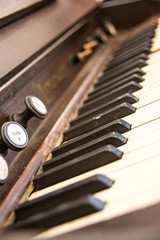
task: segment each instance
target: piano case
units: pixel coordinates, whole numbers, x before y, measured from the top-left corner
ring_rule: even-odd
[[[26,129],[29,139],[27,146],[20,152],[14,151],[12,146],[7,145],[7,155],[3,150],[4,140],[3,131],[4,127],[1,127],[1,153],[8,164],[10,173],[7,181],[0,186],[0,224],[2,231],[2,237],[6,239],[21,236],[21,220],[17,220],[16,211],[40,190],[53,184],[53,192],[62,187],[56,188],[56,184],[67,181],[67,186],[72,188],[76,175],[85,176],[85,172],[89,172],[99,174],[98,169],[107,164],[110,168],[122,160],[116,161],[122,157],[121,145],[127,145],[127,136],[139,125],[134,126],[131,113],[137,112],[144,107],[133,104],[139,100],[133,92],[141,90],[141,82],[147,79],[148,72],[142,72],[148,64],[147,60],[153,54],[158,53],[159,49],[151,50],[150,32],[153,37],[158,25],[159,12],[160,4],[155,1],[108,1],[101,3],[90,0],[44,1],[31,1],[31,4],[25,3],[21,5],[10,2],[8,6],[4,3],[0,25],[1,29],[0,40],[0,61],[1,65],[0,72],[0,120],[1,126],[10,120],[10,115],[22,113],[26,108],[24,101],[27,96],[34,96],[40,99],[46,106],[48,113],[44,120],[34,117],[28,121]],[[96,217],[98,222],[92,221],[87,223],[87,210],[83,211],[80,204],[79,215],[72,217],[73,211],[67,213],[66,221],[62,211],[62,222],[53,224],[52,235],[38,235],[37,239],[102,239],[106,238],[113,239],[159,239],[159,203],[156,197],[155,202],[136,205],[129,210],[119,211],[111,217],[106,216],[106,220]],[[91,136],[97,127],[102,128],[101,134],[106,131],[107,143],[97,135],[97,140],[85,143],[79,142],[74,148],[61,159],[62,163],[53,163],[58,165],[47,169],[47,162],[54,158],[63,144],[75,142],[87,135]],[[110,199],[99,203],[96,197],[97,191],[101,191],[101,195],[104,189],[89,191],[92,185],[87,188],[87,194],[81,193],[79,197],[73,197],[73,205],[83,201],[85,196],[86,205],[92,208],[92,201],[105,209],[110,205]],[[48,228],[41,226],[33,228],[25,228],[26,239]],[[147,120],[140,125],[144,125],[157,120],[160,116],[157,109]],[[112,171],[107,170],[110,186],[108,191],[114,187],[118,180],[112,177]],[[95,31],[101,28],[108,40],[102,41],[95,37]],[[141,55],[133,54],[144,46],[150,51]],[[59,169],[67,163],[71,164],[65,174],[65,167],[59,174],[53,169]],[[48,172],[54,171],[52,176],[42,179],[42,187],[39,179]],[[88,51],[86,45],[95,40],[97,45]],[[63,202],[52,208],[57,211],[65,206]],[[102,101],[104,91],[111,95]],[[99,163],[92,164],[95,156],[99,159]],[[103,112],[99,107],[109,103]],[[154,102],[159,103],[157,99],[145,104],[148,106]],[[76,160],[81,162],[72,170]],[[95,210],[91,209],[91,216],[96,216]],[[69,178],[73,178],[73,182],[69,185]],[[142,160],[135,159],[138,165]],[[155,154],[150,161],[156,157],[160,156]],[[118,86],[118,82],[123,80],[122,84]],[[86,158],[81,171],[82,162]],[[85,117],[87,110],[90,115]],[[148,177],[152,179],[151,172]],[[108,81],[113,81],[109,86]],[[124,95],[124,100],[119,99]],[[81,57],[77,62],[77,56]],[[134,70],[134,74],[128,74]],[[92,101],[95,105],[92,109]],[[49,178],[53,179],[49,184]],[[98,145],[101,140],[102,145]],[[26,226],[22,224],[22,229]],[[104,150],[104,156],[101,156]],[[126,57],[131,54],[130,58]],[[159,130],[155,128],[155,132]],[[66,203],[70,203],[68,199]]]

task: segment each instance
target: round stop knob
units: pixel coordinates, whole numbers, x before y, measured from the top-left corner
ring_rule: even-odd
[[[23,112],[18,114],[16,113],[10,115],[9,118],[10,121],[14,121],[19,123],[25,128],[27,128],[27,123],[30,118],[35,117],[42,119],[46,117],[47,113],[47,110],[45,106],[42,101],[38,98],[34,96],[28,96],[25,98],[25,102],[26,108]]]
[[[4,155],[3,157],[0,153],[0,185],[1,185],[7,182],[10,174],[9,167],[7,162],[4,157]]]
[[[10,121],[11,122],[7,122],[2,125],[1,130],[0,148],[0,153],[5,156],[7,154],[8,148],[9,148],[16,151],[20,151],[24,149],[27,146],[28,142],[28,135],[26,131],[23,126],[16,122]]]
[[[104,25],[105,31],[108,36],[116,36],[117,34],[117,32],[115,26],[109,21],[105,21]]]

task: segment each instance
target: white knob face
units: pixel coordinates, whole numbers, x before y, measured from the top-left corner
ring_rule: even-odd
[[[19,125],[11,123],[11,124],[8,125],[7,130],[7,134],[10,140],[15,144],[21,146],[25,145],[27,141],[27,137],[25,132],[23,128]]]
[[[4,181],[8,178],[9,174],[9,170],[8,165],[4,158],[2,158],[4,157],[0,155],[0,181]]]
[[[43,115],[46,115],[47,114],[47,110],[45,106],[41,100],[36,97],[32,96],[31,95],[30,99],[32,106],[36,111]]]
[[[14,150],[20,150],[24,148],[25,148],[28,143],[28,135],[25,129],[19,123],[15,122],[6,122],[2,127],[2,136],[4,141],[8,146]]]

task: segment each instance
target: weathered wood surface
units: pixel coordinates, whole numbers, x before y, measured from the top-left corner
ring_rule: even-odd
[[[103,46],[90,60],[84,68],[78,75],[74,80],[70,86],[51,110],[49,115],[43,123],[41,127],[39,127],[32,137],[26,149],[17,156],[11,165],[11,174],[10,179],[5,186],[0,187],[0,198],[1,202],[0,211],[0,225],[2,226],[8,215],[14,208],[23,194],[27,186],[32,179],[35,174],[56,143],[59,137],[63,132],[69,120],[81,101],[101,68],[102,65],[107,56],[110,56],[112,49],[113,45],[113,41],[112,41],[106,45],[108,46]]]
[[[75,78],[77,72],[79,72],[83,65],[72,66],[69,60],[70,54],[74,54],[82,43],[86,36],[92,32],[99,23],[98,17],[94,23],[87,25],[85,19],[79,22],[75,31],[72,28],[70,34],[57,40],[59,36],[69,28],[97,6],[95,2],[91,0],[75,0],[65,1],[59,0],[44,8],[30,15],[31,19],[27,16],[21,20],[11,24],[11,26],[7,26],[1,30],[0,43],[0,76],[3,83],[0,92],[0,101],[1,105],[0,114],[0,125],[7,120],[7,116],[15,111],[18,112],[24,109],[23,99],[27,95],[32,95],[36,93],[36,96],[41,98],[45,103],[50,113],[46,120],[41,124],[38,120],[31,121],[27,130],[32,138],[27,148],[21,154],[13,153],[7,156],[9,163],[14,157],[15,159],[11,165],[11,176],[9,182],[4,186],[0,186],[0,225],[2,226],[10,212],[14,209],[29,183],[33,178],[36,172],[50,152],[52,148],[63,131],[69,119],[74,112],[93,80],[99,70],[104,59],[108,55],[109,57],[112,46],[108,45],[108,50],[101,55],[99,61],[97,61],[98,55],[90,61],[82,72]],[[78,89],[77,95],[72,99],[72,98]],[[40,56],[37,55],[44,51]]]
[[[99,24],[97,20],[92,19],[87,21],[82,21],[72,28],[40,55],[33,61],[1,87],[0,88],[0,127],[4,122],[8,121],[8,116],[13,113],[19,113],[25,110],[24,98],[29,95],[34,95],[42,100],[46,106],[49,112],[57,103],[60,98],[71,83],[84,64],[84,63],[73,65],[70,60],[70,56],[75,54],[82,44],[85,38],[92,33]],[[35,132],[39,125],[43,124],[43,121],[32,117],[28,124],[27,131],[30,138],[34,132]],[[9,163],[11,163],[17,154],[17,153],[10,151],[6,158]]]
[[[58,0],[19,20],[5,27],[0,30],[0,80],[1,84],[6,82],[37,56],[41,52],[46,48],[52,44],[61,34],[72,26],[97,6],[96,2],[92,0],[80,0],[70,0],[68,1]]]
[[[12,0],[4,1],[6,0],[1,0],[0,3],[0,28],[18,19],[19,18],[24,16],[43,6],[48,3],[53,1],[55,0],[18,0],[16,1]]]
[[[0,52],[0,63],[2,76],[1,80],[0,95],[0,126],[7,121],[10,114],[15,112],[18,113],[25,109],[24,98],[28,95],[34,95],[40,98],[44,102],[47,107],[49,114],[46,120],[42,121],[38,119],[31,119],[28,125],[27,129],[30,139],[29,146],[21,153],[14,152],[9,150],[9,154],[5,157],[10,165],[11,173],[8,183],[4,186],[0,186],[0,203],[6,198],[5,208],[1,203],[0,211],[0,221],[2,226],[9,212],[13,209],[25,190],[24,189],[32,178],[51,148],[48,137],[50,131],[62,113],[78,87],[78,84],[73,91],[72,84],[73,80],[84,64],[82,63],[76,66],[71,63],[69,57],[77,52],[87,36],[91,34],[99,22],[91,18],[91,22],[82,18],[85,16],[90,18],[90,12],[96,8],[97,4],[93,0],[72,1],[74,0],[64,1],[59,0],[52,3],[44,8],[39,10],[1,29],[0,40],[1,49]],[[24,177],[19,177],[25,172]],[[32,158],[35,160],[29,164]],[[72,90],[67,90],[70,86]],[[56,134],[60,134],[59,129]],[[8,74],[11,69],[11,74]],[[29,168],[26,168],[27,163]],[[79,87],[81,83],[79,80]],[[15,188],[13,187],[16,182]],[[17,179],[19,183],[16,183]],[[7,204],[7,198],[9,201]]]

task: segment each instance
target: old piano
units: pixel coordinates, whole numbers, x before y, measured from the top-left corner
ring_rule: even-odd
[[[160,221],[160,176],[159,172],[160,162],[160,41],[160,5],[158,1],[150,1],[130,0],[98,2],[91,0],[52,0],[12,1],[1,1],[0,36],[0,174],[0,217],[1,239],[94,239],[160,239],[159,225]]]

